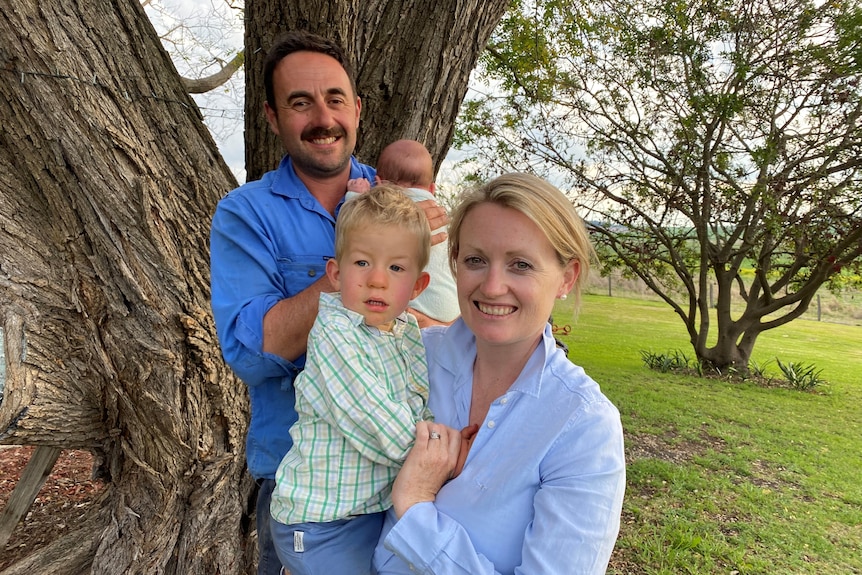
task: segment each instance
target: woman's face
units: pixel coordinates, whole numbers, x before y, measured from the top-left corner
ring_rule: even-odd
[[[550,317],[556,298],[571,289],[580,269],[576,261],[562,267],[551,244],[539,227],[519,211],[491,203],[482,203],[468,212],[461,225],[457,261],[457,288],[462,317],[480,342],[496,345],[535,345]]]

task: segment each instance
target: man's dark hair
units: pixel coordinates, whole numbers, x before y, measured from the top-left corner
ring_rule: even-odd
[[[276,38],[266,57],[264,65],[264,80],[267,102],[273,110],[277,110],[273,85],[273,76],[274,70],[280,61],[287,56],[295,52],[305,51],[321,53],[331,57],[338,61],[347,74],[355,98],[357,93],[354,70],[343,49],[333,41],[305,30],[294,30],[282,34]]]

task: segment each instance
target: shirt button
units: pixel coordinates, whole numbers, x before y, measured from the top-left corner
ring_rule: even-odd
[[[410,564],[409,565],[409,570],[411,571],[415,571],[415,567],[412,563]]]
[[[504,405],[508,403],[508,399],[507,397],[503,397],[500,401],[500,403]]]
[[[317,275],[315,270],[314,269],[310,269],[308,272],[308,276],[310,277],[314,277]]]
[[[488,427],[493,429],[496,426],[495,421],[491,420],[492,421],[489,421],[487,425]]]

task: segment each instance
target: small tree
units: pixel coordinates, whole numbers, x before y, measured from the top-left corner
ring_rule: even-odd
[[[856,4],[843,0],[821,3],[780,0],[727,0],[681,3],[664,0],[616,0],[575,7],[558,0],[519,6],[508,14],[483,59],[482,76],[498,88],[489,95],[466,105],[458,144],[474,143],[489,169],[526,169],[542,173],[571,188],[573,200],[593,222],[594,238],[607,255],[604,266],[623,265],[666,301],[684,321],[696,355],[704,365],[722,371],[732,367],[745,370],[758,334],[800,317],[822,285],[836,286],[848,270],[859,270],[862,251],[862,130],[860,124],[862,13]],[[710,314],[710,284],[717,288],[716,312]],[[742,299],[741,309],[731,307],[733,294]],[[718,334],[710,334],[715,317]]]

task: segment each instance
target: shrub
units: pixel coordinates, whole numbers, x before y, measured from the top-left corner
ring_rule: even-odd
[[[689,369],[691,365],[691,361],[684,353],[679,350],[675,350],[667,353],[656,353],[646,350],[641,350],[640,353],[644,364],[650,369],[663,373],[684,371]]]
[[[749,362],[748,371],[744,373],[731,366],[724,372],[717,370],[713,372],[700,362],[696,360],[692,360],[681,351],[677,350],[662,353],[645,350],[640,350],[643,363],[649,369],[663,373],[696,374],[700,377],[715,377],[733,381],[744,381],[750,379],[760,385],[769,386],[777,383],[781,387],[785,386],[784,382],[778,383],[773,375],[767,373],[767,368],[773,361],[769,360],[759,364],[753,360]],[[811,391],[816,387],[825,385],[826,381],[821,377],[822,369],[817,369],[814,364],[804,364],[796,362],[789,362],[785,363],[776,358],[775,360],[784,376],[787,387],[801,391]]]
[[[785,363],[778,359],[777,363],[791,388],[802,391],[808,391],[814,389],[817,385],[822,385],[826,383],[820,376],[823,370],[818,368],[813,364],[804,364],[797,362],[791,362]]]
[[[750,377],[763,384],[767,385],[772,382],[772,374],[767,373],[767,369],[773,360],[768,360],[762,363],[758,363],[752,359],[749,363],[749,373]]]

